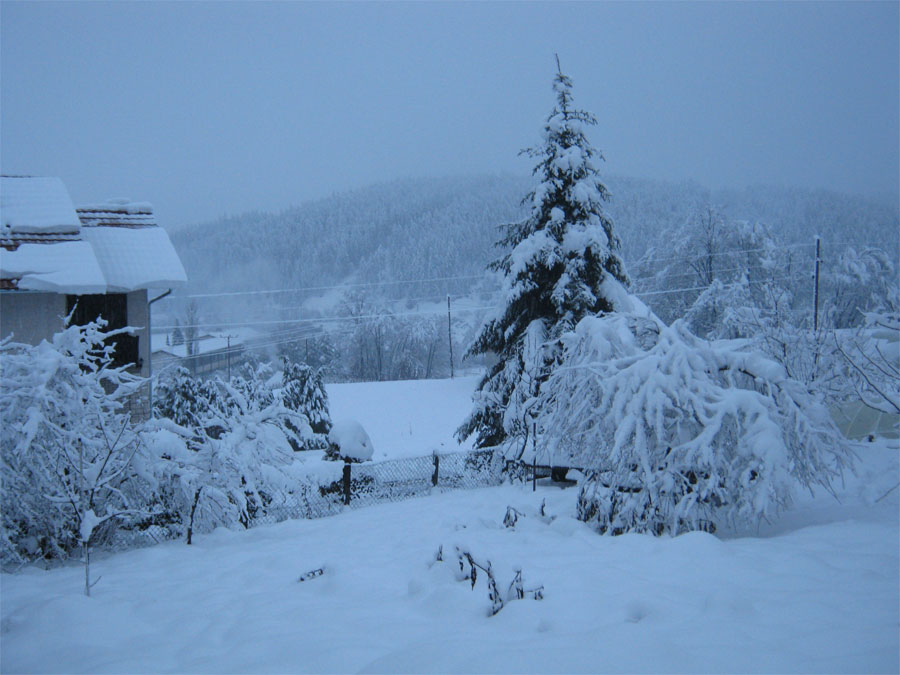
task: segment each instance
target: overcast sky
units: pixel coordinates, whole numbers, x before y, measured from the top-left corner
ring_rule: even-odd
[[[162,225],[174,227],[253,209],[276,210],[346,189],[406,176],[530,171],[530,161],[517,151],[538,141],[542,122],[551,109],[555,51],[575,84],[575,103],[599,117],[590,139],[606,156],[605,172],[676,180],[694,179],[711,187],[772,183],[896,194],[900,179],[898,3],[509,3],[48,3],[0,2],[0,162],[3,172],[61,176],[77,203],[121,196],[154,203]]]

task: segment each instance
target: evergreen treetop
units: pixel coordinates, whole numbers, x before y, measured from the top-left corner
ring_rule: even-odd
[[[484,377],[475,396],[475,410],[457,432],[460,439],[478,433],[478,446],[496,445],[522,432],[525,409],[535,401],[542,380],[550,373],[558,350],[549,345],[586,315],[613,312],[621,287],[628,282],[611,219],[604,213],[603,206],[610,194],[598,176],[595,160],[604,158],[587,140],[586,129],[598,122],[592,114],[574,107],[571,79],[558,70],[553,82],[556,104],[545,122],[542,144],[522,152],[538,160],[532,174],[537,178],[535,187],[522,201],[531,211],[523,221],[503,226],[504,236],[497,244],[508,251],[488,267],[501,273],[506,307],[484,326],[468,351],[468,356],[492,352],[501,358]]]

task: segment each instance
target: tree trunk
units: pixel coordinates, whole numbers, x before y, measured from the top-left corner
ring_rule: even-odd
[[[82,542],[85,579],[84,593],[88,597],[90,597],[90,588],[91,588],[89,571],[90,569],[90,548],[88,542]]]
[[[195,492],[190,514],[186,540],[187,545],[191,545],[192,541],[192,535],[195,512],[198,504],[202,487]]]

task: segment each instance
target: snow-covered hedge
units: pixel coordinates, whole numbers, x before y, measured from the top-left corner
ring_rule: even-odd
[[[579,501],[579,515],[607,533],[642,531],[658,534],[700,529],[711,530],[721,521],[755,521],[771,517],[790,503],[792,491],[798,486],[826,486],[850,464],[851,456],[825,407],[802,384],[787,377],[781,365],[735,341],[709,342],[692,335],[681,321],[669,327],[652,318],[615,314],[582,319],[574,331],[563,336],[563,360],[542,389],[541,421],[545,442],[555,449],[557,463],[589,470]]]

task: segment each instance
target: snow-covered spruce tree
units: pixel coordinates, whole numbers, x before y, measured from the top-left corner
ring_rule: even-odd
[[[203,380],[193,377],[186,368],[178,367],[171,376],[157,386],[154,398],[154,415],[171,420],[178,425],[195,431],[195,439],[191,442],[196,446],[201,445],[207,436],[218,437],[224,429],[220,424],[214,422],[218,417],[216,413],[223,413],[227,406],[213,380]]]
[[[322,369],[313,369],[307,365],[294,363],[286,360],[284,364],[281,398],[285,407],[305,416],[313,432],[312,436],[304,439],[305,443],[295,446],[295,450],[304,449],[324,449],[328,447],[328,434],[331,429],[332,424],[328,408],[328,400],[324,385]]]
[[[765,354],[747,347],[747,341],[705,341],[691,334],[680,320],[669,328],[650,315],[621,314],[584,318],[573,331],[563,337],[564,353],[561,363],[542,388],[544,442],[554,446],[557,455],[569,455],[570,465],[584,467],[588,475],[579,497],[579,518],[594,523],[601,532],[615,534],[629,531],[673,534],[697,529],[711,531],[720,523],[755,524],[789,505],[795,487],[828,486],[853,460],[826,407],[804,384],[788,377],[784,368]]]
[[[78,545],[83,550],[85,569],[85,593],[90,595],[89,566],[90,547],[110,536],[116,520],[126,516],[143,517],[145,495],[150,488],[137,477],[132,462],[141,444],[123,410],[122,398],[132,392],[141,380],[112,365],[112,346],[103,342],[117,331],[104,332],[104,321],[80,326],[72,325],[36,346],[12,343],[8,338],[0,343],[0,420],[0,451],[2,478],[2,557],[4,561],[67,557]]]
[[[276,373],[268,363],[254,362],[247,361],[241,366],[231,380],[230,385],[258,407],[263,408],[273,404],[275,397],[275,393],[270,381]]]
[[[497,316],[487,322],[467,352],[467,356],[495,353],[499,358],[482,379],[475,394],[473,411],[456,433],[460,440],[475,434],[478,447],[516,445],[515,440],[526,439],[542,381],[549,375],[559,355],[558,338],[586,315],[608,313],[615,309],[614,295],[627,280],[623,263],[618,254],[620,245],[602,205],[610,196],[599,178],[595,162],[603,156],[587,142],[586,128],[597,123],[594,116],[573,106],[571,79],[559,71],[552,82],[557,102],[545,124],[542,145],[523,151],[539,160],[533,171],[538,183],[522,202],[531,209],[525,220],[504,226],[505,235],[498,244],[508,251],[488,267],[502,274],[506,305]]]

